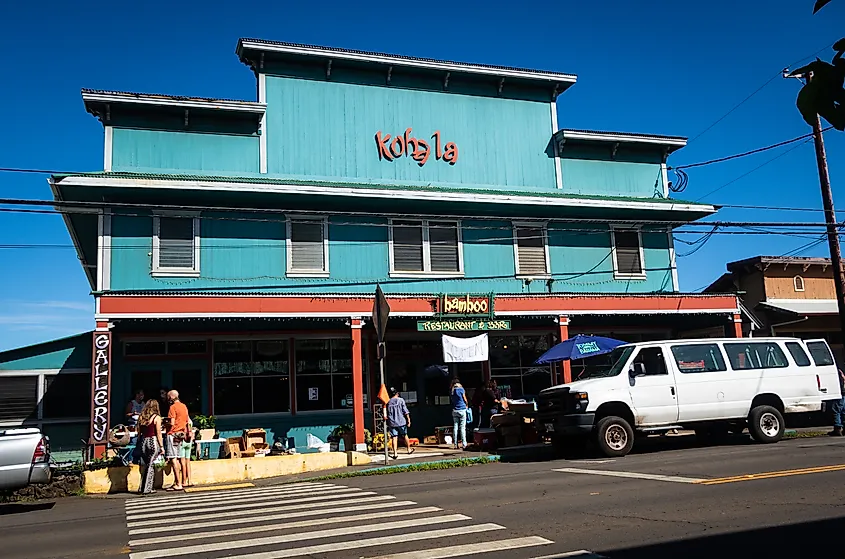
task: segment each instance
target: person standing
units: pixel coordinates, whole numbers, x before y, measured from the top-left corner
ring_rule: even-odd
[[[166,458],[171,464],[174,476],[174,484],[166,491],[182,491],[182,444],[185,440],[189,417],[187,408],[179,399],[179,393],[175,389],[168,392],[169,407],[168,416],[169,422],[165,439],[165,454]]]
[[[466,449],[467,445],[466,430],[468,403],[465,390],[457,377],[452,380],[451,396],[453,427],[453,435],[455,448]]]
[[[191,480],[191,455],[194,442],[193,433],[194,433],[192,421],[189,416],[185,439],[182,443],[180,460],[182,473],[182,483],[183,487],[193,487]]]
[[[396,459],[398,451],[398,439],[400,436],[404,438],[408,455],[413,453],[408,435],[408,429],[411,425],[410,416],[405,400],[400,397],[399,393],[394,387],[390,391],[391,397],[386,406],[387,410],[387,425],[391,436],[392,458]]]
[[[161,387],[159,391],[159,402],[161,413],[163,417],[168,417],[169,409],[169,401],[168,396],[169,390],[165,387]]]
[[[499,400],[496,391],[497,388],[496,381],[492,380],[486,382],[484,387],[481,391],[481,412],[479,416],[479,428],[482,424],[482,420],[484,420],[489,428],[492,428],[492,416],[498,412],[498,408]]]
[[[145,466],[139,493],[144,494],[154,494],[154,485],[155,473],[154,462],[163,453],[162,422],[158,400],[150,399],[145,405],[138,418],[138,426],[142,442],[142,455]]]
[[[833,415],[833,430],[828,434],[831,436],[843,436],[843,422],[845,422],[845,375],[841,369],[838,370],[841,398],[833,403],[832,407]]]

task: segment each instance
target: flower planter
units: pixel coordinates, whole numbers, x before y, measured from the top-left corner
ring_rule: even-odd
[[[216,430],[212,428],[212,429],[199,429],[199,435],[198,440],[211,440],[215,438],[215,434]]]

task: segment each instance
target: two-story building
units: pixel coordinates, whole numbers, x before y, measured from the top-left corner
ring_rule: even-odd
[[[672,228],[712,214],[716,207],[670,199],[665,159],[687,142],[682,137],[560,129],[556,103],[577,77],[564,73],[462,63],[241,38],[236,55],[256,76],[256,102],[83,89],[84,107],[104,124],[103,171],[53,176],[50,181],[57,205],[67,210],[65,221],[94,294],[96,327],[93,337],[91,443],[101,444],[103,429],[121,420],[123,408],[137,386],[154,395],[162,385],[179,389],[192,412],[217,415],[220,431],[263,426],[274,436],[294,436],[300,445],[306,431],[321,436],[338,423],[353,422],[359,444],[378,386],[375,333],[370,318],[376,286],[381,285],[391,308],[386,341],[386,382],[406,393],[419,437],[450,421],[447,378],[442,372],[441,333],[460,336],[489,332],[489,361],[451,366],[471,389],[492,377],[511,397],[529,396],[568,376],[568,367],[536,367],[533,361],[553,344],[578,332],[601,334],[632,341],[673,336],[714,326],[739,335],[736,295],[679,293]]]

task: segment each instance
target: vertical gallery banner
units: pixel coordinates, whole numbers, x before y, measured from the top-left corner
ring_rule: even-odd
[[[109,422],[110,385],[111,333],[95,331],[93,335],[92,393],[91,416],[91,444],[105,444],[108,438]]]

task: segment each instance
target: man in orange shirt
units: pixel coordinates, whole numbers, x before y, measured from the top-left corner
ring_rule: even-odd
[[[170,405],[168,416],[169,423],[165,440],[165,446],[166,458],[170,461],[175,480],[173,486],[167,489],[167,491],[182,491],[182,470],[180,460],[182,443],[185,439],[188,427],[188,421],[189,417],[187,407],[179,399],[179,394],[177,390],[172,390],[167,394]]]

